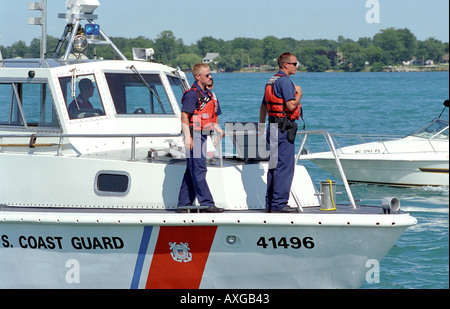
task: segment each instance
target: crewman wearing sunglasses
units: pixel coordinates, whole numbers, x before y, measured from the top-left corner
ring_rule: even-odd
[[[260,125],[264,128],[267,115],[268,115],[267,141],[270,146],[270,154],[269,167],[267,179],[266,208],[267,212],[279,212],[283,213],[298,212],[298,208],[290,207],[288,203],[295,167],[295,140],[298,126],[295,121],[300,119],[301,113],[301,106],[300,101],[302,97],[302,92],[301,87],[294,84],[289,77],[297,73],[298,62],[296,56],[291,53],[284,53],[278,58],[279,72],[269,80],[266,86],[263,100],[260,109]]]

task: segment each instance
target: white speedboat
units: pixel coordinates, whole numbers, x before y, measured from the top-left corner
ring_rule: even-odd
[[[377,266],[406,229],[416,224],[416,219],[399,209],[399,201],[392,197],[375,206],[356,205],[348,185],[346,187],[350,202],[338,205],[333,197],[333,183],[324,182],[322,191],[318,193],[305,167],[297,165],[292,189],[291,205],[299,208],[295,214],[265,213],[265,202],[267,162],[218,157],[208,168],[208,181],[217,206],[225,209],[225,213],[202,213],[200,204],[187,213],[177,213],[177,198],[185,168],[185,160],[178,158],[182,143],[179,101],[188,84],[184,73],[164,65],[143,61],[128,61],[94,21],[98,0],[67,1],[69,21],[53,58],[8,60],[0,62],[0,288],[220,288],[227,289],[250,288],[357,288],[378,273]],[[87,44],[111,45],[119,61],[83,60],[74,48],[82,48]],[[66,40],[69,46],[63,56],[58,55]],[[73,29],[81,29],[84,22],[84,35]],[[144,60],[151,54],[143,50]],[[88,101],[83,93],[88,89]]]
[[[333,134],[334,141],[345,140],[357,138],[364,143],[338,148],[337,153],[349,182],[360,182],[396,186],[449,186],[449,122],[439,117],[420,130],[403,138],[387,136]],[[311,153],[304,151],[300,159],[309,160],[321,168],[338,177],[339,172],[332,152]],[[448,108],[448,100],[444,103]]]

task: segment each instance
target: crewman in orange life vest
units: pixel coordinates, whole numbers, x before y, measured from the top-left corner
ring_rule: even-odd
[[[207,206],[207,212],[221,212],[224,210],[216,207],[208,185],[206,181],[207,166],[206,165],[206,142],[209,134],[213,129],[223,138],[224,132],[220,127],[218,123],[218,117],[221,113],[219,102],[206,87],[212,84],[212,77],[210,71],[209,65],[201,63],[194,65],[193,72],[195,82],[191,89],[185,92],[182,99],[182,114],[181,119],[185,145],[187,165],[181,186],[178,201],[178,206],[193,206],[196,197],[200,206]]]
[[[267,179],[266,208],[267,212],[280,212],[284,213],[297,212],[298,208],[290,207],[288,203],[295,167],[295,139],[297,131],[297,125],[295,121],[299,119],[301,115],[301,108],[300,101],[302,97],[302,92],[301,87],[294,84],[289,77],[295,74],[298,66],[298,62],[296,56],[290,53],[284,53],[278,58],[278,62],[280,70],[266,85],[265,94],[260,109],[260,125],[264,127],[268,113],[269,125],[267,129],[267,141],[270,146],[270,155],[269,168]]]

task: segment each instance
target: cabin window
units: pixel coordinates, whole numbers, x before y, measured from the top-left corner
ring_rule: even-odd
[[[176,100],[180,105],[181,103],[182,97],[185,91],[185,90],[182,85],[182,81],[183,83],[185,82],[179,79],[181,78],[171,76],[167,76],[170,84],[172,87],[172,89],[176,98]],[[180,108],[181,110],[181,105]]]
[[[105,75],[109,86],[114,103],[116,111],[118,115],[132,115],[136,116],[147,115],[174,115],[174,111],[171,105],[163,84],[162,83],[159,74],[124,74],[106,73]]]
[[[97,117],[105,115],[104,109],[97,85],[94,75],[82,75],[84,76],[64,77],[59,79],[62,91],[66,104],[68,114],[70,119],[79,119]]]
[[[60,128],[58,119],[54,107],[54,102],[47,83],[0,83],[0,126],[17,126],[27,128],[31,127],[46,128]]]
[[[130,189],[130,176],[127,172],[113,171],[102,171],[97,173],[95,181],[95,191],[97,195],[104,196],[123,196],[127,195]]]

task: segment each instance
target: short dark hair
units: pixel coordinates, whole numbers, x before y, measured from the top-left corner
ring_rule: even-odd
[[[90,88],[90,87],[94,87],[94,85],[92,81],[88,78],[82,78],[84,79],[80,80],[79,84],[79,88],[83,90],[86,90]]]
[[[288,63],[289,62],[291,57],[296,55],[289,52],[288,52],[281,54],[278,59],[278,64],[280,69],[283,68],[284,63]]]

